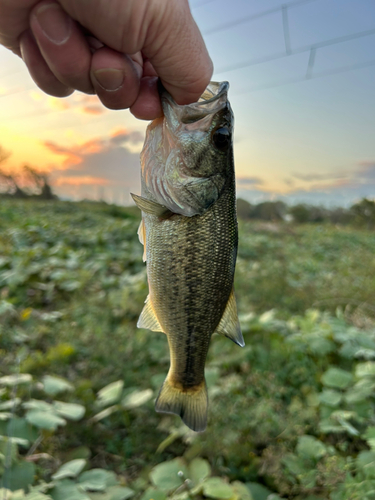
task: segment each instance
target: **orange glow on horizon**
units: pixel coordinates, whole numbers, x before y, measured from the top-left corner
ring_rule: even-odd
[[[53,182],[52,181],[52,185],[56,187],[66,185],[73,186],[90,185],[105,186],[111,184],[109,180],[104,178],[89,176],[72,176],[60,178]]]

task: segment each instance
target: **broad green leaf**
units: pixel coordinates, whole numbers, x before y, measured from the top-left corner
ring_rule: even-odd
[[[144,404],[150,400],[153,396],[153,392],[150,388],[145,390],[139,391],[135,391],[129,394],[122,400],[121,404],[124,408],[128,409],[132,409],[140,406]]]
[[[304,474],[298,478],[301,484],[306,488],[310,489],[315,487],[316,485],[316,481],[318,473],[318,471],[313,469],[308,471]]]
[[[0,411],[5,410],[11,410],[19,405],[21,401],[19,397],[18,399],[17,397],[13,399],[0,404]]]
[[[356,463],[357,467],[362,469],[367,477],[375,478],[375,452],[373,451],[363,451],[358,454],[358,455],[356,459]]]
[[[335,343],[325,338],[320,336],[310,338],[309,347],[312,353],[313,353],[319,356],[324,356],[329,353],[333,351],[335,348]]]
[[[38,400],[32,399],[22,404],[22,407],[29,410],[36,410],[40,411],[53,412],[53,405],[42,400]]]
[[[36,492],[32,492],[27,495],[26,494],[25,500],[52,500],[52,497],[48,495],[46,495],[40,492],[34,491]]]
[[[52,475],[52,479],[55,481],[67,478],[74,478],[78,476],[86,465],[86,460],[82,459],[76,459],[68,462],[62,465],[55,474]]]
[[[268,496],[272,494],[272,492],[262,485],[259,484],[254,482],[247,482],[246,485],[249,490],[250,490],[253,500],[267,500]]]
[[[166,500],[167,497],[163,491],[153,488],[148,488],[143,495],[140,500]]]
[[[241,500],[253,500],[253,497],[248,488],[245,484],[239,481],[235,481],[231,483],[231,485],[232,489],[236,497],[236,499]]]
[[[341,401],[343,395],[338,392],[331,389],[325,389],[319,394],[319,398],[320,402],[328,406],[333,407],[337,407]]]
[[[7,314],[12,315],[10,316],[15,316],[17,315],[17,311],[15,307],[9,302],[4,300],[1,300],[0,303],[0,316]]]
[[[8,412],[0,412],[0,421],[4,421],[10,419],[12,417],[12,413]]]
[[[25,439],[16,437],[12,437],[4,436],[0,435],[0,441],[10,442],[20,446],[27,447],[29,446],[29,441]]]
[[[13,386],[23,384],[28,384],[32,382],[32,376],[29,374],[13,374],[15,375],[11,375],[5,376],[0,378],[0,385]]]
[[[34,480],[35,470],[35,466],[32,462],[23,461],[12,465],[9,469],[5,469],[2,479],[2,485],[6,488],[10,489],[11,491],[15,491],[21,489],[27,490],[28,487],[33,484]]]
[[[3,500],[11,500],[12,494],[12,493],[9,489],[0,487],[0,499]]]
[[[84,490],[93,491],[104,491],[106,488],[108,479],[112,479],[113,473],[105,470],[97,468],[98,469],[93,469],[83,472],[79,477],[78,482]]]
[[[1,465],[6,456],[10,462],[11,464],[15,463],[18,459],[18,447],[16,443],[11,440],[6,440],[6,436],[4,436],[5,440],[0,440],[0,467]],[[0,475],[1,473],[1,468],[0,470]]]
[[[68,391],[72,391],[75,387],[73,385],[64,379],[56,376],[45,375],[42,380],[44,386],[44,390],[48,395],[54,396],[62,392]]]
[[[189,464],[189,478],[193,481],[194,485],[196,485],[201,482],[209,476],[211,472],[211,468],[208,461],[201,458],[196,458]]]
[[[120,406],[118,405],[114,405],[107,408],[106,408],[92,417],[90,420],[91,421],[97,422],[109,416],[114,413],[120,409]]]
[[[349,422],[344,418],[338,415],[336,418],[337,420],[346,432],[347,431],[350,435],[355,436],[359,436],[360,434],[360,432]]]
[[[375,362],[372,362],[368,361],[370,362],[359,363],[357,364],[355,372],[356,377],[360,379],[366,377],[375,377]]]
[[[107,489],[107,491],[110,500],[126,500],[133,497],[136,493],[131,489],[127,487],[119,486],[112,486]]]
[[[337,423],[331,419],[327,419],[322,419],[319,423],[319,430],[322,432],[326,434],[331,433],[338,433],[343,432],[343,429],[341,425],[337,425]]]
[[[75,421],[80,420],[84,416],[85,412],[85,407],[79,404],[72,403],[68,403],[57,401],[53,402],[53,406],[57,414],[70,420],[74,420]]]
[[[360,383],[365,381],[363,379],[353,387],[348,390],[345,395],[344,398],[347,404],[352,405],[360,402],[367,401],[372,395],[374,391],[373,384],[365,385]]]
[[[75,280],[68,280],[70,281],[65,281],[59,284],[59,287],[64,290],[68,291],[72,291],[76,290],[80,288],[81,284],[79,281]]]
[[[164,491],[169,491],[178,487],[179,487],[188,476],[188,472],[186,466],[182,460],[178,458],[167,462],[164,462],[154,467],[150,473],[150,477],[153,484],[158,488]]]
[[[368,427],[362,437],[365,439],[372,450],[375,451],[375,427],[371,426],[373,427]]]
[[[327,450],[325,445],[320,441],[312,436],[307,435],[299,437],[298,442],[296,449],[297,453],[299,456],[311,459],[318,460],[322,457],[327,454]]]
[[[112,405],[116,403],[120,400],[124,384],[123,380],[119,380],[108,385],[99,391],[97,395],[97,399],[96,404],[101,407],[106,406]]]
[[[13,417],[8,423],[7,426],[7,435],[13,437],[24,439],[28,441],[33,442],[38,438],[39,432],[24,418]]]
[[[62,426],[66,425],[66,420],[58,416],[54,413],[45,411],[35,410],[29,410],[26,415],[26,420],[31,424],[39,428],[50,430],[56,430],[58,426]]]
[[[348,387],[353,381],[353,377],[351,373],[347,371],[334,367],[330,367],[322,376],[322,383],[326,386],[340,389],[344,389]]]
[[[306,470],[302,461],[301,462],[301,458],[296,455],[292,453],[288,453],[282,458],[282,462],[285,466],[294,476],[298,476],[306,472]]]
[[[71,481],[65,479],[60,481],[55,485],[53,489],[49,491],[49,495],[51,496],[53,500],[90,500],[90,497],[84,491],[80,490],[76,484]]]
[[[202,489],[204,493],[204,495],[210,498],[226,500],[224,499],[230,499],[233,495],[233,490],[231,486],[222,479],[218,477],[211,477],[206,480],[202,485]]]

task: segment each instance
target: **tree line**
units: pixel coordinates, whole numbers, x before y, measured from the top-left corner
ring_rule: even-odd
[[[40,172],[36,169],[25,164],[22,169],[12,173],[4,167],[0,166],[0,196],[4,197],[21,198],[38,198],[46,200],[57,199],[57,197],[53,192],[49,182],[47,173]],[[10,156],[10,153],[6,151],[0,146],[0,164],[5,163]]]
[[[301,203],[291,206],[282,201],[267,201],[256,204],[252,204],[242,199],[237,199],[237,207],[238,217],[245,220],[253,219],[276,222],[281,221],[289,221],[299,223],[320,223],[327,222],[344,225],[349,224],[355,224],[371,228],[375,227],[375,200],[364,198],[348,208],[344,208],[340,207],[332,208],[317,206]]]

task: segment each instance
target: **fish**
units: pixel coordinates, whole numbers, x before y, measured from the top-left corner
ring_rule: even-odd
[[[204,370],[211,337],[215,333],[224,335],[243,348],[244,341],[239,323],[233,285],[238,243],[233,148],[233,133],[234,117],[228,98],[229,82],[211,82],[197,102],[187,105],[178,105],[165,89],[161,87],[160,94],[164,117],[155,119],[148,126],[141,156],[141,196],[132,194],[133,200],[142,212],[142,220],[138,230],[139,239],[144,246],[143,260],[146,261],[149,292],[137,324],[141,328],[164,332],[167,336],[170,353],[170,369],[155,402],[156,412],[177,414],[192,431],[203,432],[207,427],[208,398]]]

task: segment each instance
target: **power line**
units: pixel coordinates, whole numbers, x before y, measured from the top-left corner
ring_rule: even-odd
[[[273,83],[268,84],[240,90],[235,92],[235,95],[240,95],[244,94],[278,87],[295,83],[299,83],[305,81],[320,78],[337,74],[349,71],[361,69],[372,66],[375,66],[375,59],[370,61],[356,64],[335,69],[335,70],[326,71],[314,74],[309,77],[305,76],[305,77],[294,78],[272,82]]]
[[[309,3],[316,1],[317,0],[295,0],[277,7],[271,8],[258,13],[243,17],[239,19],[219,25],[208,30],[203,32],[203,35],[206,36],[234,27],[240,24],[244,24],[269,15],[273,13],[278,12],[283,9],[292,8]]]
[[[289,53],[283,51],[277,54],[272,55],[245,61],[225,66],[215,71],[215,74],[219,74],[260,64],[288,57],[289,56],[307,52],[316,51],[317,49],[333,45],[368,36],[375,35],[375,27],[374,29],[366,30],[348,35],[334,38],[321,42],[291,50]]]
[[[285,45],[285,50],[288,55],[291,53],[291,49],[290,34],[289,30],[288,9],[286,5],[282,5],[282,9],[283,29]]]

